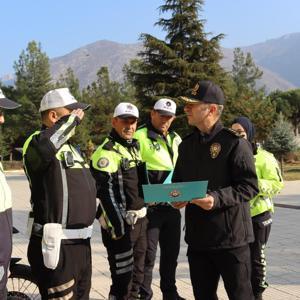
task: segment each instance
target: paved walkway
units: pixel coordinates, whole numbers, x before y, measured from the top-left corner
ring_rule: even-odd
[[[269,243],[267,247],[268,271],[268,281],[270,286],[265,293],[264,299],[268,300],[289,300],[300,299],[300,232],[299,228],[300,212],[299,208],[300,204],[300,182],[295,181],[293,182],[286,182],[285,188],[279,196],[275,198],[275,203],[282,204],[287,204],[294,208],[289,208],[277,207],[274,217],[274,221]],[[28,240],[26,233],[26,225],[27,215],[29,208],[29,190],[27,181],[23,174],[13,173],[8,173],[8,182],[12,189],[13,193],[14,224],[21,232],[14,237],[14,244],[13,255],[18,256],[23,258],[23,262],[26,262],[26,252]],[[108,265],[106,258],[106,252],[101,242],[100,230],[97,223],[94,224],[95,231],[92,239],[93,257],[93,271],[92,288],[90,296],[90,300],[102,300],[106,299],[110,285],[110,281]],[[182,236],[181,249],[179,259],[179,264],[177,270],[177,286],[180,294],[188,300],[192,300],[193,296],[189,276],[189,271],[186,256],[186,246]],[[153,283],[154,296],[154,300],[162,299],[159,287],[159,282],[158,265],[156,264]],[[228,299],[225,292],[222,283],[220,285],[218,293],[220,300],[224,300]]]

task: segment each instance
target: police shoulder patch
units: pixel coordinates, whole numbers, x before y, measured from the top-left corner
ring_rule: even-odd
[[[109,160],[105,157],[101,157],[98,161],[97,165],[98,165],[99,168],[104,168],[108,166],[109,164]]]
[[[213,143],[210,148],[210,153],[212,158],[215,159],[219,154],[221,150],[221,145],[218,143]]]
[[[234,130],[233,129],[224,127],[225,130],[235,136],[240,138],[241,136]]]

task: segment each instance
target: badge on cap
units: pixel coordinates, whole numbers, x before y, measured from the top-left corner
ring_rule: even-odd
[[[199,89],[199,83],[197,83],[192,90],[191,94],[195,96],[196,94],[197,96],[197,92]]]
[[[107,158],[103,157],[101,157],[98,162],[97,164],[99,168],[104,168],[108,166],[109,164],[109,160]]]
[[[212,158],[215,159],[219,154],[221,150],[221,145],[218,143],[213,143],[210,148],[210,153]]]

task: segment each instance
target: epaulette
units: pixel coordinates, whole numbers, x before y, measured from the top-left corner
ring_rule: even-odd
[[[183,141],[191,137],[194,133],[194,131],[190,133],[182,138],[182,142]]]
[[[223,128],[224,130],[237,137],[241,138],[241,136],[234,130],[230,128],[224,127]]]
[[[171,137],[171,138],[175,138],[176,136],[180,137],[179,136],[175,131],[170,131],[169,134]]]
[[[132,144],[134,148],[136,148],[139,152],[140,148],[140,145],[138,140],[134,138],[132,140]]]
[[[112,140],[108,140],[103,146],[102,149],[107,150],[109,151],[113,149],[114,145],[114,142]]]

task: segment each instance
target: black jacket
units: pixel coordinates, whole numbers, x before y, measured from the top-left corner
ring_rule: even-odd
[[[189,246],[193,250],[222,249],[239,247],[253,241],[253,234],[250,213],[249,202],[258,192],[257,180],[252,152],[249,143],[244,139],[240,138],[232,131],[223,127],[220,123],[217,123],[212,131],[209,135],[203,134],[197,129],[190,135],[185,138],[179,147],[179,155],[173,177],[173,182],[178,182],[204,180],[208,180],[208,193],[214,197],[214,206],[212,210],[207,211],[194,204],[188,204],[185,211],[186,221],[186,232],[185,239]]]
[[[62,118],[51,128],[42,127],[42,130],[35,133],[28,138],[24,145],[23,150],[24,167],[30,183],[31,195],[31,201],[33,206],[34,222],[43,225],[46,223],[61,223],[68,228],[83,228],[93,224],[96,212],[96,189],[95,182],[90,172],[89,167],[84,161],[79,152],[69,143],[69,139],[74,133],[75,128],[79,123],[79,118],[73,115],[69,115]],[[66,212],[65,216],[62,211]]]

